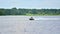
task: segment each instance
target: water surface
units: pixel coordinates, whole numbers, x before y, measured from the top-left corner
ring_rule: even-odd
[[[34,16],[32,17],[36,20],[32,20],[32,21],[28,19],[32,16],[0,16],[0,34],[60,34],[60,16]]]

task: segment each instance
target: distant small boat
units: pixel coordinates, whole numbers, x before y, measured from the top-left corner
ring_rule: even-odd
[[[34,18],[32,17],[28,20],[34,20]]]

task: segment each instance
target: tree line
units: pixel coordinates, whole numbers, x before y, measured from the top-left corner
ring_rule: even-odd
[[[0,8],[0,15],[60,15],[60,9],[26,9],[22,8],[24,9],[20,8],[18,9],[16,8],[6,9]]]

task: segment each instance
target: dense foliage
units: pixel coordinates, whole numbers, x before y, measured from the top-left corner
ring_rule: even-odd
[[[24,9],[18,8],[20,9],[15,8],[9,9],[4,9],[0,8],[0,15],[60,15],[60,9]]]

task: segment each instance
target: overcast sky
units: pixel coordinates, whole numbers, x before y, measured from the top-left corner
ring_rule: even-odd
[[[60,8],[60,0],[0,0],[0,8],[11,8],[15,7],[20,8]]]

